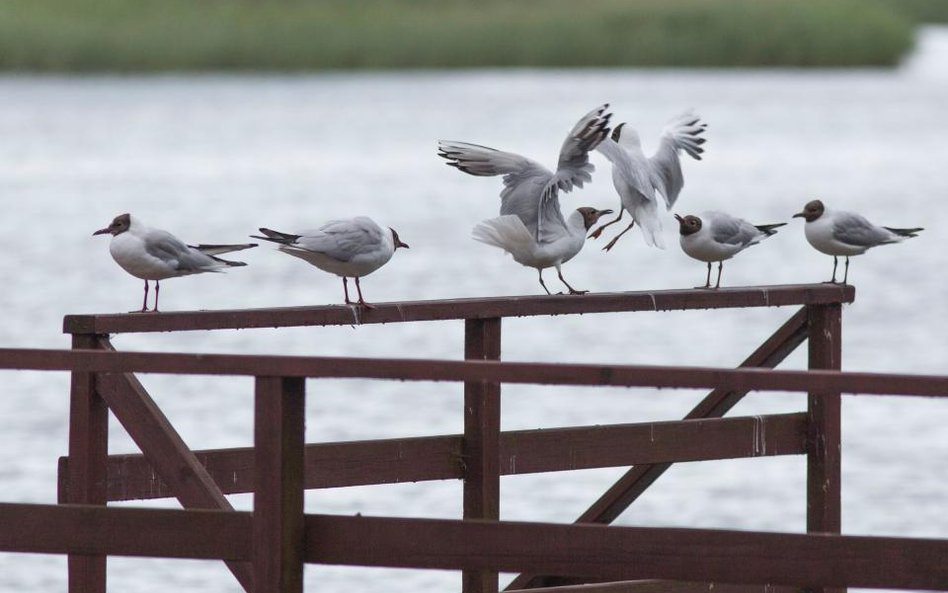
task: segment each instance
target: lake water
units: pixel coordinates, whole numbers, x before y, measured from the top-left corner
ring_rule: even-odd
[[[918,54],[897,70],[784,71],[534,70],[287,76],[1,77],[0,87],[0,271],[0,347],[69,347],[60,325],[64,314],[127,311],[141,304],[141,282],[121,272],[108,255],[107,239],[90,235],[125,211],[192,242],[241,242],[260,225],[295,231],[335,217],[368,214],[396,229],[412,247],[362,283],[367,300],[388,301],[539,293],[536,274],[494,249],[469,240],[472,225],[497,214],[500,180],[461,175],[435,156],[438,138],[469,141],[526,154],[552,167],[564,135],[580,115],[605,101],[652,146],[666,119],[694,107],[709,124],[706,159],[685,162],[686,184],[676,212],[724,209],[759,223],[785,221],[815,196],[889,226],[925,226],[919,238],[853,259],[850,273],[857,301],[844,309],[844,370],[945,373],[947,366],[948,187],[945,109],[948,104],[948,29],[925,29]],[[843,532],[948,538],[948,467],[948,402],[912,398],[844,399]],[[783,309],[544,318],[505,321],[504,359],[734,366],[793,312]],[[620,524],[804,531],[805,464],[801,457],[677,465],[619,519]],[[461,323],[427,323],[398,326],[119,336],[114,343],[121,350],[437,357],[462,357]],[[462,430],[460,387],[448,385],[310,381],[307,440],[318,441],[452,433]],[[4,372],[0,402],[0,501],[53,502],[56,458],[67,451],[68,375]],[[267,307],[341,302],[339,280],[264,246],[238,255],[249,267],[163,283],[163,310]],[[504,429],[680,418],[703,394],[685,391],[510,388],[504,388]],[[145,383],[192,448],[246,446],[252,443],[252,381],[146,376]],[[704,282],[705,268],[680,252],[671,213],[663,213],[668,250],[648,249],[635,229],[607,254],[593,242],[563,270],[571,285],[595,291],[682,288]],[[623,472],[621,468],[513,478],[502,481],[502,518],[570,522]],[[460,484],[446,482],[307,492],[307,511],[453,518],[460,516]],[[833,264],[805,243],[801,220],[794,220],[775,237],[724,265],[725,286],[826,281]],[[220,562],[113,559],[109,561],[110,591],[237,591],[235,582]],[[457,573],[307,567],[307,588],[323,591],[409,592],[459,589]],[[65,591],[64,557],[0,554],[0,592]],[[563,197],[564,209],[585,205],[614,208],[618,204],[604,158],[592,157],[599,168],[591,185]],[[738,406],[733,415],[801,410],[801,395],[756,394]],[[112,424],[111,452],[136,450],[119,425]],[[249,495],[231,497],[237,508],[250,508]],[[803,349],[784,366],[804,368]]]

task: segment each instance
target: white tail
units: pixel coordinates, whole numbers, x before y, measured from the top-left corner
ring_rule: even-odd
[[[472,238],[480,242],[500,248],[512,254],[516,258],[518,254],[531,252],[534,242],[534,238],[519,217],[515,215],[504,215],[495,218],[486,220],[476,225],[472,231]]]

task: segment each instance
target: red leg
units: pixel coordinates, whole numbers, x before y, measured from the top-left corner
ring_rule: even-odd
[[[617,218],[601,226],[591,233],[588,238],[596,239],[600,236],[603,230],[607,227],[619,221],[622,217],[624,213],[624,208],[620,207],[619,214]]]
[[[355,277],[355,282],[359,298],[358,303],[363,306],[367,308],[374,308],[373,306],[365,301],[361,292],[360,282],[359,277]]]
[[[347,283],[347,279],[348,278],[344,277],[342,279],[343,283],[345,298],[345,304],[350,305],[348,304],[352,304],[352,300],[351,302],[348,292]]]
[[[620,237],[633,228],[635,222],[633,219],[633,222],[629,224],[629,226],[611,240],[609,244],[604,247],[604,250],[609,251],[613,247]]]
[[[157,279],[155,282],[155,302],[153,311],[158,313],[158,300],[160,287],[159,282]]]

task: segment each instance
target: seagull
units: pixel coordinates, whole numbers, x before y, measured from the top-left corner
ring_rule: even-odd
[[[703,212],[701,216],[689,215],[685,216],[675,215],[679,223],[680,243],[683,251],[689,256],[700,261],[707,262],[708,269],[706,283],[702,288],[710,288],[710,282],[712,262],[718,262],[718,274],[715,289],[719,288],[723,261],[775,234],[777,229],[787,223],[755,225],[743,219],[718,211]]]
[[[571,287],[563,278],[560,266],[578,253],[584,244],[586,231],[603,215],[612,211],[602,211],[589,207],[579,208],[564,219],[559,202],[559,191],[566,193],[590,180],[594,167],[587,154],[606,138],[611,114],[607,112],[609,105],[604,104],[584,115],[570,131],[561,147],[556,171],[552,172],[536,162],[520,155],[474,144],[452,141],[439,141],[439,156],[446,159],[448,165],[475,176],[490,176],[503,175],[500,216],[480,223],[474,228],[473,239],[507,250],[521,265],[538,268],[541,286],[550,294],[542,278],[542,269],[555,266],[560,279],[573,295],[585,293]]]
[[[555,267],[560,280],[567,288],[570,294],[583,294],[589,291],[575,290],[563,277],[560,266],[574,257],[582,249],[587,231],[604,215],[612,213],[612,210],[599,210],[589,207],[580,207],[571,214],[562,226],[557,227],[549,233],[552,238],[546,242],[540,243],[517,215],[506,215],[480,222],[473,230],[472,236],[476,240],[505,250],[521,265],[536,268],[539,274],[539,281],[547,294],[551,294],[542,277],[543,268]],[[551,230],[555,223],[550,223]]]
[[[95,231],[92,235],[112,234],[109,249],[114,260],[129,274],[144,280],[144,295],[141,312],[146,312],[149,287],[148,280],[155,280],[155,293],[154,312],[158,312],[159,280],[206,272],[218,272],[227,267],[246,266],[244,262],[229,261],[215,256],[253,247],[257,244],[211,245],[188,245],[167,231],[148,227],[137,218],[126,213],[115,217],[108,227]]]
[[[618,217],[595,230],[589,237],[597,239],[605,228],[621,220],[623,213],[628,210],[633,219],[627,228],[613,238],[603,249],[609,251],[623,234],[632,229],[636,222],[641,226],[646,244],[664,249],[665,245],[661,235],[662,226],[659,218],[656,191],[664,198],[666,208],[670,210],[675,203],[684,184],[679,156],[681,149],[696,160],[701,160],[702,146],[707,140],[700,135],[708,128],[693,111],[687,111],[670,121],[664,128],[657,151],[650,157],[645,157],[637,132],[623,123],[615,127],[610,138],[603,141],[597,148],[613,165],[613,182],[621,201]]]
[[[801,217],[805,219],[805,235],[809,243],[816,249],[825,254],[834,256],[833,274],[829,283],[836,283],[835,278],[839,256],[846,256],[843,284],[847,284],[849,261],[849,257],[861,254],[875,246],[899,242],[907,238],[914,237],[924,228],[896,228],[876,226],[857,213],[827,209],[821,200],[812,200],[805,205],[803,211],[793,215],[794,218]]]
[[[280,251],[301,259],[324,271],[342,277],[346,305],[356,304],[369,308],[373,307],[362,298],[360,278],[373,272],[388,262],[398,248],[410,248],[399,237],[397,232],[390,228],[384,229],[367,216],[359,216],[354,218],[329,221],[317,229],[302,231],[296,235],[264,228],[258,230],[264,235],[252,237],[280,244]],[[349,277],[354,278],[358,294],[357,304],[350,300],[347,283]]]

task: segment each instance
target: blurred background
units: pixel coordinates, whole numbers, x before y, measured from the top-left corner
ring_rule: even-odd
[[[363,213],[395,229],[411,247],[361,283],[367,300],[376,302],[541,293],[534,271],[469,238],[474,223],[498,215],[500,179],[463,176],[436,156],[437,139],[468,141],[520,153],[553,168],[563,138],[581,115],[604,102],[653,149],[666,121],[692,108],[709,124],[703,161],[684,158],[685,187],[674,212],[685,214],[720,208],[758,224],[791,221],[777,235],[724,265],[724,286],[820,282],[829,279],[833,261],[809,247],[794,213],[813,197],[889,226],[927,228],[918,238],[853,258],[849,277],[858,297],[843,313],[843,369],[945,374],[948,358],[946,123],[948,90],[948,3],[941,0],[797,0],[489,1],[7,0],[0,5],[0,243],[0,347],[69,347],[60,327],[64,314],[122,312],[140,307],[142,282],[124,273],[108,255],[108,239],[91,233],[126,211],[191,243],[242,242],[260,226],[292,231]],[[843,531],[848,533],[948,538],[946,406],[940,400],[844,398]],[[519,319],[504,322],[503,358],[510,360],[735,366],[794,311],[774,309]],[[677,465],[619,519],[620,524],[805,531],[804,459],[767,458]],[[114,345],[125,350],[461,358],[462,323],[425,323],[385,326],[119,336]],[[309,442],[455,433],[462,427],[460,386],[350,381],[310,381],[307,435]],[[56,459],[67,451],[68,375],[0,372],[0,478],[6,502],[53,502]],[[164,310],[228,309],[340,303],[340,280],[265,246],[236,254],[248,267],[163,282],[161,302]],[[509,388],[504,389],[503,429],[678,419],[704,394],[686,391]],[[600,250],[618,224],[562,268],[570,284],[593,292],[685,288],[704,283],[705,266],[681,254],[672,212],[661,212],[667,250],[648,248],[635,228],[609,254]],[[244,379],[144,376],[143,381],[192,448],[247,446],[252,443],[252,382]],[[501,512],[504,519],[571,521],[622,473],[620,468],[503,479]],[[461,485],[450,482],[307,492],[306,511],[459,518]],[[213,562],[109,559],[110,590],[232,592],[238,587],[225,567]],[[379,591],[460,590],[457,573],[308,567],[307,589]],[[0,554],[0,591],[66,591],[65,557]],[[605,158],[593,153],[597,170],[588,186],[561,197],[564,208],[619,206]],[[732,415],[799,411],[806,404],[799,395],[753,394]],[[120,426],[112,424],[111,453],[136,451]],[[235,507],[250,509],[250,496],[234,496]],[[805,368],[802,350],[785,367]]]

